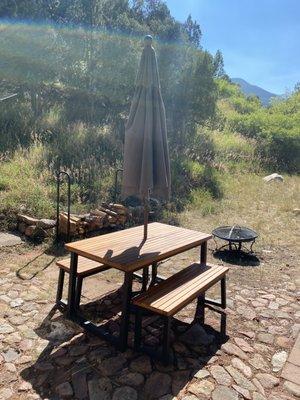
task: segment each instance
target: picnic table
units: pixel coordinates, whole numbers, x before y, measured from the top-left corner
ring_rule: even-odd
[[[206,264],[207,258],[207,241],[213,237],[209,234],[155,222],[148,225],[148,235],[146,240],[143,239],[143,226],[139,226],[71,243],[66,244],[65,248],[71,253],[69,287],[68,292],[68,317],[78,323],[87,330],[92,332],[107,340],[117,344],[121,351],[126,350],[127,346],[130,313],[133,288],[133,279],[136,272],[152,265],[152,281],[156,279],[158,262],[196,247],[200,246],[200,260],[201,264]],[[119,270],[124,273],[124,281],[122,295],[121,321],[119,337],[117,338],[102,328],[97,326],[90,321],[86,320],[79,310],[76,303],[76,278],[78,259],[78,255]]]

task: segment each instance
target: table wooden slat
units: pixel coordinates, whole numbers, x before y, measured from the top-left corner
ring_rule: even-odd
[[[95,261],[100,262],[126,272],[131,272],[153,263],[195,247],[210,239],[212,235],[183,228],[160,223],[150,223],[148,227],[148,236],[146,241],[143,241],[143,226],[135,227],[120,231],[67,244],[65,246],[68,251],[72,252]]]

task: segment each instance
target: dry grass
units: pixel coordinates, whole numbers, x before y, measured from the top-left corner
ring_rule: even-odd
[[[258,232],[260,236],[258,244],[260,248],[267,249],[279,245],[285,245],[296,248],[299,243],[299,217],[293,210],[300,207],[300,177],[292,176],[293,177],[286,176],[283,183],[274,182],[267,184],[262,180],[262,177],[252,174],[225,176],[222,184],[224,192],[224,196],[222,200],[214,202],[214,213],[205,216],[197,214],[197,210],[194,206],[180,215],[180,222],[184,225],[196,229],[210,231],[215,227],[221,225],[231,225],[235,224],[249,226]]]
[[[198,209],[202,209],[197,202],[188,210],[182,213],[179,217],[180,224],[189,228],[206,232],[210,232],[217,226],[234,224],[251,227],[260,234],[255,245],[254,249],[260,261],[259,266],[254,268],[237,268],[233,278],[238,281],[252,279],[263,284],[271,282],[275,285],[277,280],[284,278],[286,273],[297,274],[300,251],[299,245],[300,237],[299,224],[300,214],[292,210],[300,207],[300,177],[294,176],[285,176],[283,183],[277,182],[265,183],[260,176],[252,174],[243,174],[245,175],[225,176],[222,182],[224,197],[220,200],[214,200],[213,213],[203,215]],[[211,240],[209,249],[213,250],[214,245]]]

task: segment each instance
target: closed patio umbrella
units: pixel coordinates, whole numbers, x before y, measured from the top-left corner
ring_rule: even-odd
[[[136,80],[135,90],[125,131],[124,159],[122,189],[122,197],[125,198],[132,195],[136,196],[143,200],[144,206],[144,240],[147,236],[148,210],[148,205],[149,193],[153,197],[168,201],[170,193],[170,168],[168,147],[165,110],[161,93],[157,63],[156,55],[152,45],[152,37],[148,34],[145,38],[145,46],[143,50]]]

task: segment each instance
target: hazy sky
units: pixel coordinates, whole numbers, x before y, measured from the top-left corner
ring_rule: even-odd
[[[200,24],[203,35],[202,40],[202,46],[213,53],[219,48],[224,55],[225,69],[229,76],[242,78],[265,89],[277,94],[293,89],[296,83],[300,81],[300,0],[166,0],[173,16],[180,21],[184,21],[190,13]]]

